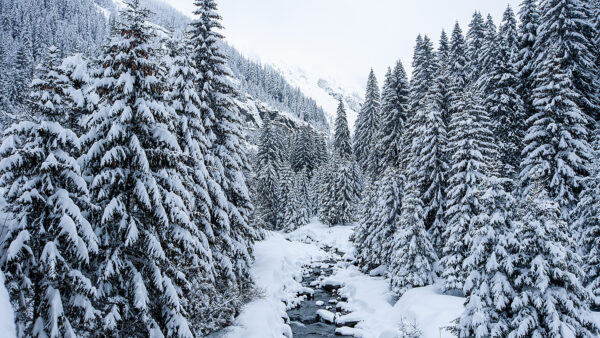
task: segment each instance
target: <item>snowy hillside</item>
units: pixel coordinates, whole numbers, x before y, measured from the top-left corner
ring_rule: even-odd
[[[341,85],[334,79],[328,77],[315,74],[295,66],[290,65],[283,61],[275,61],[269,63],[281,73],[292,86],[297,87],[306,95],[313,99],[322,107],[325,112],[330,125],[334,126],[335,115],[340,97],[343,101],[347,111],[349,127],[352,131],[363,101],[362,94],[363,89],[359,88],[351,88]]]

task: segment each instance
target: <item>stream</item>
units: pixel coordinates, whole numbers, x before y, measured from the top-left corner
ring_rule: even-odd
[[[330,258],[324,261],[318,262],[314,262],[303,268],[303,277],[302,284],[306,289],[299,295],[305,297],[298,307],[288,310],[288,316],[294,337],[330,337],[334,336],[343,337],[353,337],[351,336],[346,336],[336,333],[336,329],[341,326],[352,327],[358,323],[346,321],[343,325],[335,322],[342,316],[348,313],[344,310],[347,299],[336,292],[342,285],[327,279],[333,274],[336,265],[342,258],[342,254],[331,248],[327,247],[323,249],[329,253]]]

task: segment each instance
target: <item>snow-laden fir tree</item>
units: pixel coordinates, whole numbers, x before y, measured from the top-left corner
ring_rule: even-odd
[[[402,200],[400,214],[396,221],[400,221],[395,226],[393,235],[385,239],[393,244],[389,261],[388,273],[393,291],[396,295],[401,296],[409,289],[433,284],[436,275],[435,268],[438,258],[427,233],[424,221],[425,212],[417,185],[413,182],[408,184]]]
[[[582,191],[580,198],[571,218],[573,222],[572,228],[574,233],[573,238],[578,244],[582,256],[583,268],[585,275],[583,281],[588,289],[593,293],[594,298],[592,304],[595,307],[600,306],[600,142],[600,131],[596,130],[594,134],[594,152],[591,175],[582,181]]]
[[[468,253],[463,266],[468,275],[463,288],[464,293],[469,295],[466,300],[465,310],[456,322],[455,332],[460,337],[505,337],[511,327],[511,311],[512,301],[515,295],[512,282],[515,240],[512,227],[512,223],[516,204],[510,193],[506,192],[505,187],[511,184],[505,179],[492,177],[487,178],[486,189],[480,199],[481,203],[481,212],[473,218],[470,230]]]
[[[433,81],[436,70],[436,65],[433,44],[429,37],[425,36],[424,37],[418,36],[414,52],[412,65],[413,69],[410,85],[410,109],[413,114],[423,107],[423,99],[426,95]]]
[[[341,99],[337,109],[335,124],[335,132],[333,144],[333,148],[336,153],[339,157],[347,159],[353,157],[352,148],[352,143],[345,108]]]
[[[367,212],[367,216],[363,215],[363,218],[368,217],[365,223],[370,227],[361,231],[366,231],[364,242],[361,247],[363,251],[360,255],[364,257],[366,261],[363,266],[369,270],[376,268],[382,265],[387,265],[391,263],[390,259],[392,256],[394,243],[394,234],[399,226],[401,214],[402,200],[404,193],[405,178],[397,168],[392,167],[387,169],[378,181],[372,196],[373,202],[366,205],[371,204],[371,210],[365,210],[364,205],[362,210]]]
[[[376,134],[376,141],[374,150],[370,154],[371,158],[370,163],[373,167],[370,171],[375,173],[376,177],[382,175],[386,168],[399,167],[404,156],[401,142],[403,138],[409,109],[409,83],[402,63],[398,61],[393,71],[391,70],[387,73],[382,95],[382,104],[380,116],[380,125]]]
[[[283,201],[280,192],[280,176],[278,172],[286,161],[283,149],[283,139],[279,129],[274,122],[268,121],[263,125],[259,140],[256,169],[258,198],[257,203],[258,212],[264,223],[271,229],[278,229],[280,217],[282,211],[281,206]]]
[[[575,102],[586,115],[598,120],[599,109],[597,100],[598,90],[597,82],[598,70],[595,64],[595,47],[592,35],[595,30],[593,24],[593,14],[588,5],[584,1],[564,0],[545,0],[540,3],[540,23],[538,29],[538,36],[534,48],[537,55],[535,72],[536,78],[541,76],[548,67],[543,62],[559,57],[562,63],[561,68],[570,70],[569,76],[575,91],[579,96]],[[540,86],[539,79],[535,82]]]
[[[497,49],[493,52],[494,58],[488,72],[481,78],[486,78],[487,82],[484,86],[485,94],[485,105],[491,115],[493,123],[493,131],[497,141],[502,170],[500,173],[503,178],[514,178],[521,161],[521,152],[525,126],[524,105],[517,90],[520,82],[515,65],[515,61],[517,53],[517,41],[516,20],[512,10],[509,6],[504,13],[504,18],[499,30]]]
[[[356,221],[357,209],[362,188],[361,184],[362,182],[359,168],[353,159],[344,159],[339,157],[334,154],[329,161],[325,175],[321,178],[325,184],[319,212],[320,220],[324,223],[331,226],[336,225],[345,225]]]
[[[379,209],[378,201],[379,199],[379,187],[383,179],[375,182],[365,182],[365,186],[362,192],[362,196],[358,208],[359,213],[358,224],[351,236],[351,240],[354,245],[354,264],[358,266],[363,272],[368,272],[381,265],[376,257],[372,253],[374,248],[369,240],[374,228],[377,226],[377,213]]]
[[[98,238],[83,211],[91,208],[87,186],[76,158],[80,150],[80,140],[73,131],[63,126],[68,124],[69,118],[63,105],[65,93],[60,83],[58,51],[57,47],[49,47],[47,55],[37,69],[38,75],[32,83],[32,92],[29,98],[34,120],[26,120],[14,125],[5,131],[5,138],[0,149],[0,184],[5,204],[3,212],[9,215],[8,232],[4,239],[0,264],[6,277],[6,284],[16,316],[17,335],[22,336],[55,337],[87,335],[95,332],[97,312],[94,304],[98,294],[88,270],[90,261],[98,251]]]
[[[292,189],[290,189],[286,197],[286,206],[284,213],[283,227],[288,231],[292,231],[308,223],[309,219],[309,209],[306,191],[306,176],[304,172],[297,173],[294,178]]]
[[[380,93],[376,77],[372,69],[368,78],[365,99],[355,125],[355,132],[353,142],[353,150],[356,160],[366,177],[371,177],[370,173],[367,172],[368,166],[369,154],[372,152],[375,145],[375,135],[379,126],[380,104]]]
[[[430,239],[436,250],[440,251],[443,247],[442,234],[445,228],[444,215],[445,202],[446,176],[449,168],[447,159],[448,155],[446,151],[447,143],[447,128],[443,118],[447,111],[447,103],[445,99],[443,89],[445,85],[445,79],[441,76],[436,78],[428,94],[424,100],[425,105],[423,109],[417,112],[415,118],[416,126],[412,148],[410,154],[410,163],[408,173],[410,180],[414,181],[419,192],[419,197],[424,205],[424,220],[426,228],[430,234]]]
[[[515,64],[519,79],[517,90],[523,102],[525,117],[528,118],[534,113],[533,102],[533,97],[534,79],[533,72],[535,64],[535,56],[534,45],[537,38],[537,28],[539,24],[539,13],[537,5],[537,0],[523,0],[520,6],[519,13],[520,22],[518,28],[518,53]]]
[[[97,102],[97,95],[94,93],[90,93],[90,78],[89,61],[81,54],[75,54],[64,59],[60,67],[60,73],[64,76],[65,94],[65,105],[70,109],[69,113],[70,119],[68,123],[69,128],[80,136],[84,133],[83,122],[86,117],[94,107]]]
[[[228,319],[221,318],[224,314],[216,312],[209,304],[216,301],[215,297],[209,299],[207,294],[216,292],[211,288],[215,277],[213,257],[209,242],[214,240],[211,215],[218,215],[222,210],[214,205],[208,192],[210,187],[214,189],[220,189],[208,172],[206,161],[210,144],[206,136],[206,132],[201,111],[202,102],[196,90],[195,82],[198,75],[191,57],[189,41],[185,40],[179,40],[172,38],[170,44],[174,48],[167,78],[169,89],[165,95],[172,113],[175,118],[173,122],[174,134],[181,149],[181,160],[177,168],[182,179],[181,183],[189,193],[185,200],[189,207],[189,216],[197,228],[195,235],[201,244],[204,251],[204,256],[195,258],[194,266],[185,267],[192,273],[188,276],[190,286],[185,295],[191,317],[191,327],[196,332],[207,332],[224,324]],[[212,312],[211,316],[206,315],[208,311]]]
[[[476,11],[473,15],[466,35],[467,45],[466,53],[465,55],[468,61],[467,68],[467,75],[470,83],[476,82],[484,71],[483,65],[481,63],[481,53],[485,43],[485,24],[483,16],[480,12]]]
[[[249,169],[249,162],[246,155],[246,141],[242,132],[242,123],[239,111],[233,100],[236,95],[230,81],[231,74],[226,65],[226,59],[220,48],[223,38],[219,31],[222,27],[215,0],[196,0],[196,17],[191,27],[191,40],[198,77],[196,87],[202,102],[202,114],[206,120],[207,135],[214,135],[211,150],[212,156],[208,162],[208,168],[216,183],[220,185],[225,194],[225,215],[219,215],[219,218],[213,217],[213,229],[215,233],[215,249],[213,253],[220,268],[221,274],[227,280],[224,293],[232,293],[237,296],[246,291],[250,281],[249,270],[252,258],[252,249],[254,241],[261,236],[260,230],[252,228],[249,222],[249,217],[253,208],[248,191],[245,174]],[[229,308],[233,310],[242,304],[236,300]],[[221,197],[217,195],[213,197],[213,203],[221,203]]]
[[[317,165],[316,152],[315,152],[313,132],[311,127],[305,126],[306,127],[301,127],[294,139],[292,144],[290,158],[292,169],[297,173],[305,170],[311,174]]]
[[[492,161],[495,157],[495,148],[489,115],[483,106],[482,101],[477,90],[471,85],[460,98],[458,112],[452,116],[448,144],[448,151],[452,154],[449,166],[445,215],[446,228],[443,234],[444,244],[442,263],[444,285],[445,291],[461,291],[468,272],[462,267],[468,251],[468,246],[470,235],[470,227],[474,218],[481,212],[480,199],[485,187],[485,181],[490,172]]]
[[[159,335],[193,337],[182,297],[188,285],[187,268],[194,268],[193,273],[210,274],[210,266],[202,264],[210,254],[205,244],[199,239],[197,227],[190,218],[187,202],[188,191],[183,184],[178,168],[182,161],[181,150],[176,137],[171,131],[173,116],[163,102],[163,84],[158,81],[162,76],[156,52],[152,47],[153,32],[146,22],[150,12],[141,8],[139,0],[133,0],[127,3],[109,41],[103,48],[100,58],[103,71],[95,86],[100,96],[99,107],[89,119],[86,140],[91,145],[86,155],[87,163],[94,177],[91,185],[92,197],[100,210],[94,218],[95,231],[99,235],[100,253],[94,263],[97,268],[101,333],[112,336]]]
[[[526,121],[529,127],[524,140],[523,160],[520,181],[525,190],[530,189],[533,178],[540,177],[546,186],[547,192],[560,206],[566,221],[570,211],[575,206],[580,188],[580,181],[589,175],[588,169],[592,158],[592,150],[588,142],[589,132],[587,126],[589,122],[589,117],[577,103],[580,97],[573,81],[573,72],[563,67],[565,55],[565,50],[556,45],[553,56],[545,59],[542,64],[536,68],[536,86],[534,93],[535,114]]]
[[[483,42],[481,50],[477,55],[478,59],[478,65],[480,69],[479,75],[475,82],[483,92],[484,96],[488,93],[490,86],[490,71],[496,62],[496,58],[498,57],[499,43],[497,28],[490,14],[489,13],[483,27],[484,31]]]
[[[460,104],[460,99],[464,90],[469,82],[468,73],[469,75],[467,53],[467,45],[460,26],[457,21],[451,35],[449,57],[449,63],[448,67],[449,71],[448,87],[449,111],[448,123],[450,123],[453,115],[459,112]]]
[[[511,304],[511,319],[509,337],[593,337],[599,335],[599,328],[589,309],[591,294],[582,284],[581,258],[572,249],[574,244],[568,225],[563,219],[560,205],[552,199],[547,191],[547,183],[535,181],[520,204],[518,220],[515,226],[515,233],[518,249],[514,262],[515,275],[512,279],[514,284],[515,296]]]

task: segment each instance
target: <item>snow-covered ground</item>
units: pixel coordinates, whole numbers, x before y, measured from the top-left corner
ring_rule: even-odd
[[[253,276],[257,285],[264,293],[263,297],[252,302],[245,307],[233,326],[218,335],[227,338],[248,337],[291,337],[291,328],[286,323],[286,303],[290,308],[303,299],[296,296],[305,291],[300,283],[302,279],[302,266],[326,258],[326,253],[322,248],[326,246],[336,249],[344,254],[344,258],[352,258],[352,244],[349,239],[354,227],[345,226],[328,227],[316,221],[314,221],[290,234],[270,232],[267,239],[256,244],[256,261],[253,268]],[[442,328],[451,325],[451,321],[462,313],[464,299],[440,294],[435,286],[413,289],[396,302],[390,291],[387,281],[381,277],[372,277],[364,274],[348,263],[340,262],[334,274],[327,279],[327,283],[338,283],[343,286],[337,292],[348,299],[342,306],[350,313],[335,319],[338,323],[360,321],[354,328],[345,327],[340,333],[368,338],[403,337],[403,328],[416,325],[424,338],[453,337]]]
[[[9,338],[16,337],[16,334],[14,320],[14,313],[11,305],[9,300],[9,296],[7,291],[5,287],[5,281],[4,274],[0,270],[0,336],[2,337]]]

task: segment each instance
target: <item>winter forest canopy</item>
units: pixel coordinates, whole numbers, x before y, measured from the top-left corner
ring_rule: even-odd
[[[456,24],[451,32],[442,31],[437,44],[424,34],[417,37],[411,69],[398,60],[379,81],[373,70],[369,73],[363,102],[352,134],[343,99],[330,122],[319,103],[292,85],[274,67],[248,59],[224,41],[217,0],[195,0],[195,17],[190,20],[166,4],[155,0],[127,0],[123,4],[109,0],[0,0],[0,113],[3,130],[0,157],[0,313],[4,292],[13,314],[16,337],[199,337],[213,334],[226,337],[272,336],[258,317],[273,325],[276,336],[301,336],[290,312],[315,297],[317,288],[333,293],[332,305],[317,304],[317,321],[334,325],[331,334],[371,337],[369,319],[359,302],[364,285],[383,285],[384,305],[368,310],[378,314],[393,297],[394,309],[404,306],[412,292],[434,286],[438,296],[458,300],[461,308],[440,331],[459,337],[594,337],[600,335],[600,153],[600,0],[523,0],[518,9],[508,7],[499,21],[475,11],[467,28]],[[417,313],[412,324],[402,318],[393,319],[393,337],[429,337]],[[316,259],[324,251],[334,263],[320,258],[336,277],[351,271],[344,281],[323,276],[304,286]],[[351,284],[360,277],[364,284]]]

